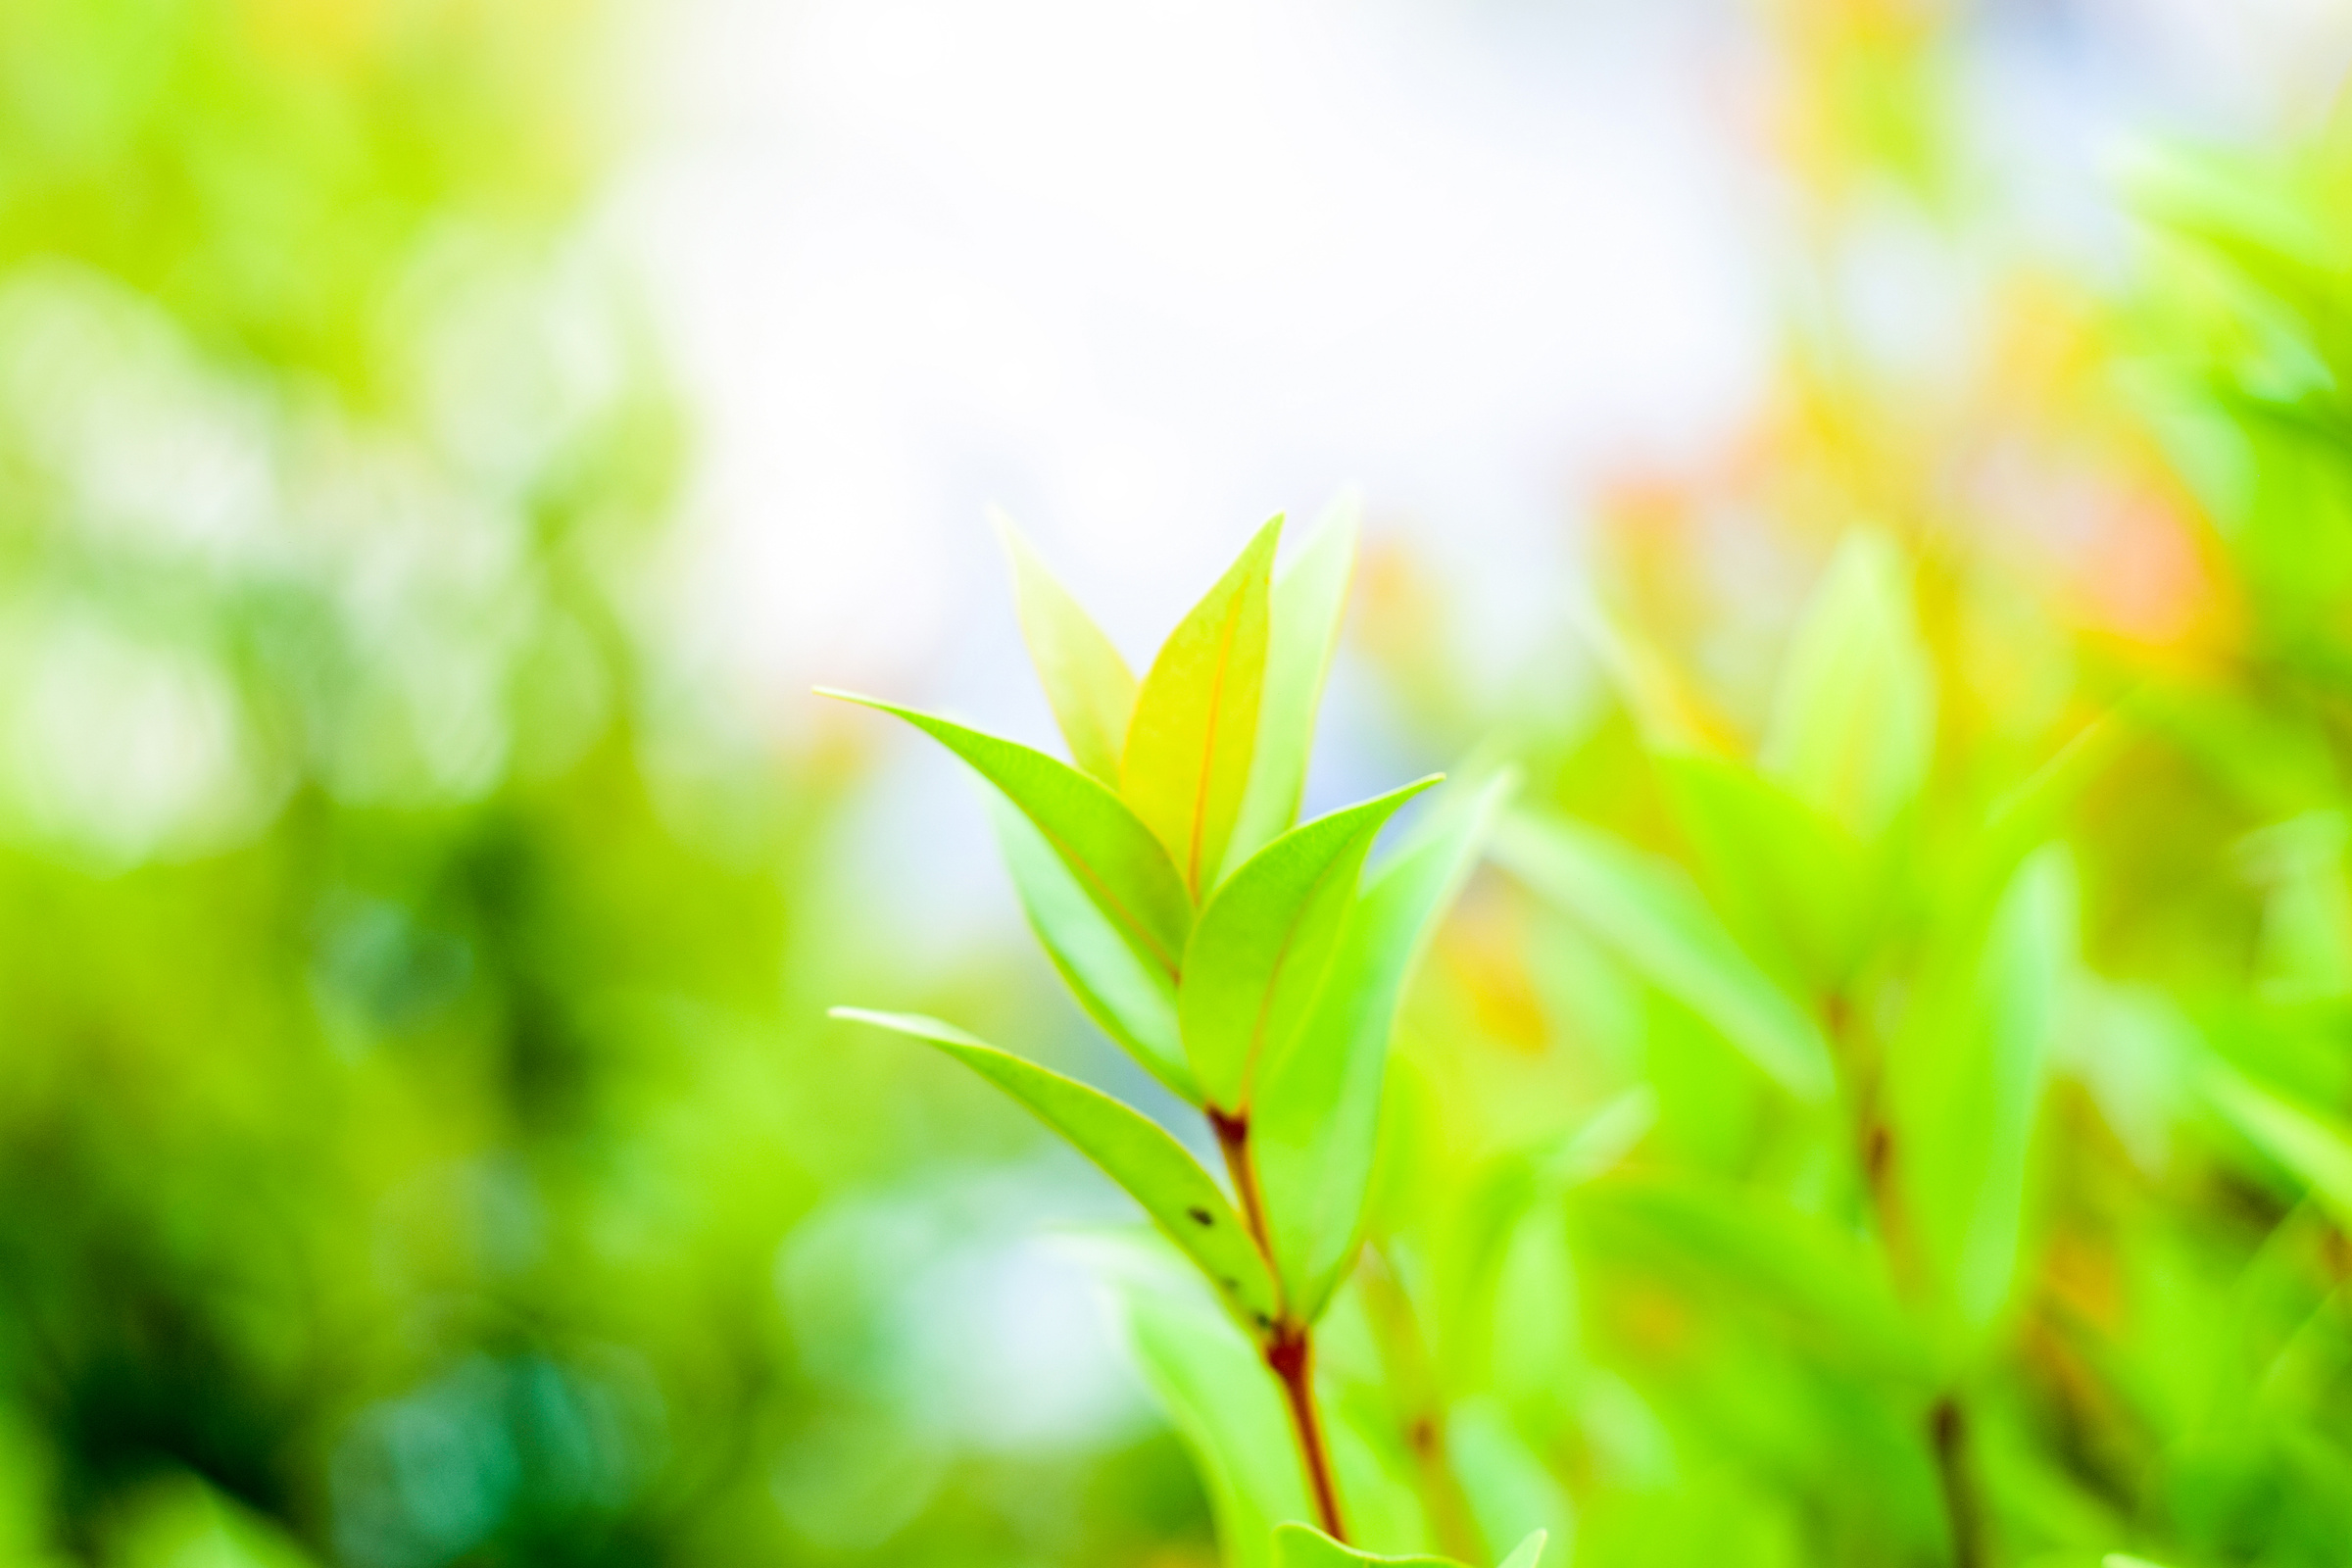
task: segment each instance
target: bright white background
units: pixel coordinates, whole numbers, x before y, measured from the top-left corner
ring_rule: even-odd
[[[652,136],[615,195],[613,220],[649,277],[703,443],[681,594],[708,656],[759,682],[793,728],[786,693],[814,680],[883,683],[913,696],[990,694],[1004,599],[980,513],[993,502],[1019,516],[1136,660],[1252,526],[1277,509],[1311,515],[1345,483],[1361,486],[1376,523],[1412,532],[1472,602],[1499,655],[1521,644],[1556,587],[1582,493],[1599,473],[1705,450],[1736,422],[1769,369],[1782,205],[1764,147],[1764,0],[694,0],[662,8],[648,40]],[[2099,159],[2128,134],[2177,127],[2228,131],[2306,110],[2342,61],[2340,0],[2007,0],[1976,7],[1966,60],[1985,159],[2026,221],[2068,235],[2095,225]]]
[[[640,153],[616,184],[602,222],[645,281],[697,429],[698,456],[667,604],[686,634],[686,676],[718,710],[799,743],[829,717],[806,689],[820,682],[887,693],[1050,743],[1053,728],[1024,667],[985,508],[1008,509],[1137,663],[1265,515],[1311,519],[1346,485],[1360,488],[1374,532],[1404,541],[1457,606],[1470,667],[1494,679],[1554,651],[1581,514],[1595,482],[1711,451],[1766,385],[1789,271],[1789,204],[1764,141],[1771,107],[1770,0],[680,0],[652,9],[631,74],[650,84]],[[2000,0],[1972,8],[1960,73],[1998,241],[2111,265],[2120,240],[2102,162],[2137,134],[2259,130],[2314,110],[2344,57],[2346,0]],[[899,919],[951,945],[1004,911],[970,794],[953,769],[866,718],[891,764],[854,858],[931,868]],[[1838,281],[1899,351],[1928,354],[1965,334],[1970,260],[1899,225]],[[910,885],[882,863],[871,897]],[[1347,733],[1327,749],[1348,774]]]

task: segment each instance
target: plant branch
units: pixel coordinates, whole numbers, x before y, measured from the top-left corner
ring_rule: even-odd
[[[1441,1550],[1467,1562],[1487,1555],[1466,1494],[1448,1456],[1446,1435],[1446,1402],[1412,1302],[1386,1252],[1377,1245],[1365,1246],[1357,1279],[1394,1397],[1398,1401],[1402,1436],[1414,1459],[1424,1505]]]
[[[1212,1106],[1205,1108],[1250,1235],[1272,1270],[1274,1262],[1266,1217],[1249,1141],[1249,1117],[1246,1110],[1229,1115]],[[1282,1289],[1278,1270],[1275,1274],[1277,1293]]]
[[[1323,1532],[1344,1544],[1347,1540],[1334,1472],[1313,1393],[1310,1328],[1291,1317],[1279,1269],[1275,1265],[1265,1211],[1249,1139],[1249,1119],[1246,1111],[1229,1115],[1210,1105],[1206,1109],[1248,1228],[1274,1277],[1279,1315],[1263,1346],[1263,1359],[1280,1383],[1298,1448]]]
[[[1340,1508],[1335,1477],[1313,1396],[1311,1339],[1305,1326],[1286,1321],[1278,1325],[1265,1350],[1266,1363],[1280,1381],[1322,1530],[1335,1541],[1346,1544],[1348,1540]]]
[[[1984,1517],[1967,1453],[1967,1435],[1964,1414],[1955,1396],[1947,1395],[1936,1402],[1930,1413],[1930,1432],[1951,1533],[1953,1568],[1983,1568],[1985,1561]]]
[[[1904,1211],[1893,1169],[1899,1154],[1882,1108],[1882,1063],[1866,1050],[1849,998],[1835,993],[1823,1001],[1823,1020],[1833,1044],[1838,1048],[1856,1121],[1855,1153],[1882,1250],[1899,1281],[1910,1260]],[[1929,1410],[1928,1434],[1951,1534],[1953,1568],[1984,1568],[1986,1558],[1984,1519],[1968,1451],[1966,1418],[1956,1395],[1946,1393]]]

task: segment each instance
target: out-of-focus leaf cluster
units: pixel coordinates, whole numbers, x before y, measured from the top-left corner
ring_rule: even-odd
[[[2346,145],[2341,123],[2292,149],[2145,156],[2127,186],[2137,233],[2126,287],[2110,302],[2014,262],[1987,263],[1966,352],[1925,383],[1874,357],[1831,287],[1761,417],[1728,457],[1630,477],[1594,533],[1594,581],[1549,672],[1476,711],[1530,767],[1530,791],[1406,1019],[1401,1062],[1422,1105],[1400,1128],[1388,1250],[1434,1346],[1423,1421],[1492,1412],[1520,1457],[1453,1455],[1471,1493],[1518,1465],[1558,1488],[1544,1521],[1588,1563],[2315,1563],[2340,1553],[2352,1448],[2352,1323],[2343,1310],[2352,1129],[2347,898],[2341,489],[2352,477],[2342,423]],[[1396,684],[1410,711],[1446,638],[1433,599],[1398,595],[1370,646],[1420,651]],[[1851,240],[1842,185],[1821,204],[1824,267]],[[1917,164],[1893,158],[1874,200],[1900,211]]]
[[[11,1562],[438,1564],[781,1560],[1009,1561],[1042,1543],[1101,1560],[1200,1532],[1198,1494],[1173,1444],[1128,1417],[1078,1423],[1089,1438],[968,1436],[982,1397],[927,1372],[973,1303],[938,1282],[976,1274],[1013,1310],[1035,1287],[1013,1237],[972,1225],[959,1170],[1021,1154],[973,1107],[825,1050],[807,971],[879,951],[826,891],[825,833],[849,757],[779,753],[685,670],[655,591],[687,435],[623,276],[583,216],[612,157],[614,18],[585,3],[5,0],[0,6],[0,1556]],[[966,1246],[945,1265],[888,1238],[937,1233]]]

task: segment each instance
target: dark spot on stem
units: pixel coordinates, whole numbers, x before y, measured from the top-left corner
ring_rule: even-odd
[[[1209,1211],[1202,1207],[1193,1206],[1187,1210],[1189,1217],[1201,1226],[1208,1227],[1213,1225],[1213,1217]]]
[[[1866,1177],[1873,1189],[1884,1186],[1892,1151],[1890,1134],[1885,1124],[1874,1124],[1866,1134],[1863,1156]]]

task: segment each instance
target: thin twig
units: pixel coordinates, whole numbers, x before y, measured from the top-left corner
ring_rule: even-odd
[[[1898,1282],[1915,1267],[1894,1167],[1901,1156],[1882,1108],[1882,1062],[1868,1050],[1851,1001],[1840,993],[1824,999],[1823,1022],[1838,1051],[1857,1122],[1856,1155],[1882,1250]],[[1928,1433],[1951,1533],[1953,1568],[1984,1568],[1986,1558],[1984,1521],[1969,1456],[1965,1414],[1955,1396],[1946,1394],[1929,1411]]]
[[[1334,1475],[1312,1392],[1312,1351],[1310,1335],[1304,1326],[1287,1322],[1279,1325],[1265,1351],[1266,1363],[1280,1380],[1322,1530],[1336,1542],[1348,1542]]]
[[[1930,1413],[1930,1431],[1951,1533],[1953,1568],[1984,1568],[1985,1557],[1984,1520],[1967,1453],[1967,1435],[1964,1414],[1956,1398],[1948,1395],[1936,1402]]]
[[[1389,1257],[1378,1245],[1365,1246],[1358,1280],[1392,1393],[1398,1403],[1403,1438],[1414,1458],[1424,1504],[1440,1548],[1447,1555],[1467,1560],[1483,1558],[1486,1552],[1464,1490],[1447,1452],[1445,1403],[1412,1301]]]
[[[1249,1230],[1274,1277],[1279,1311],[1262,1349],[1265,1362],[1281,1385],[1292,1429],[1322,1530],[1338,1543],[1347,1541],[1336,1482],[1313,1393],[1311,1331],[1292,1317],[1271,1247],[1270,1235],[1250,1143],[1247,1112],[1228,1115],[1211,1105],[1206,1110]]]
[[[1269,1232],[1249,1141],[1250,1122],[1246,1111],[1228,1115],[1211,1105],[1205,1111],[1215,1135],[1250,1235],[1271,1270],[1275,1269]],[[1277,1293],[1281,1290],[1279,1271],[1275,1272]]]

